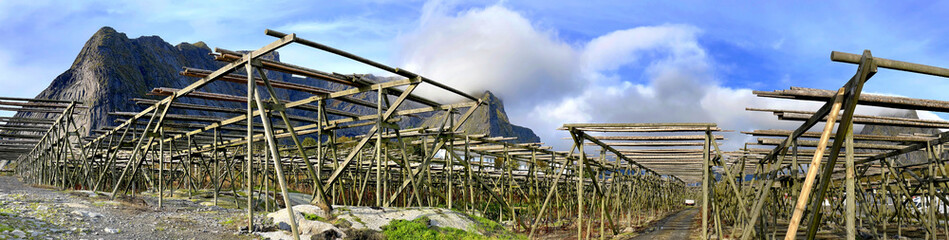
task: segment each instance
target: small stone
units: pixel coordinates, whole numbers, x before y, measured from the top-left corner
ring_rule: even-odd
[[[75,210],[70,213],[72,214],[78,216],[90,218],[99,218],[103,217],[103,215],[98,213],[82,210]]]
[[[116,234],[120,232],[120,230],[118,229],[109,228],[105,228],[103,231],[107,233],[114,234]]]
[[[87,205],[75,203],[65,203],[64,206],[72,208],[90,208]]]
[[[19,238],[24,238],[26,235],[26,233],[21,230],[17,229],[18,230],[15,230],[11,232],[12,234],[17,236]]]

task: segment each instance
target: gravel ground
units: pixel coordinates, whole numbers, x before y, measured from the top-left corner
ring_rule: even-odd
[[[157,209],[157,197],[143,196],[113,201],[104,196],[91,196],[89,192],[75,191],[62,191],[26,185],[13,177],[0,175],[0,239],[205,239],[255,239],[256,237],[239,233],[237,227],[245,220],[244,211],[239,209],[229,209],[213,206],[207,206],[185,199],[166,199],[162,210]]]
[[[657,224],[653,229],[649,229],[648,231],[634,238],[635,240],[644,239],[690,239],[690,234],[693,227],[692,221],[699,212],[699,208],[691,208],[685,209],[666,217]]]

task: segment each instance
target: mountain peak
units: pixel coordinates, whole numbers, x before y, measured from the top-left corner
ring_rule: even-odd
[[[490,91],[485,91],[484,94],[485,95],[487,96],[486,103],[490,103],[488,104],[494,103],[503,104],[500,98],[498,97]]]
[[[491,98],[497,98],[496,95],[493,94],[490,90],[486,90],[484,94],[488,95],[490,99]]]
[[[115,46],[125,45],[129,42],[129,38],[123,33],[119,32],[109,26],[105,26],[101,28],[89,38],[77,56],[73,63],[73,68],[75,68],[82,63],[83,60],[88,56],[100,55],[100,51],[112,49]]]
[[[508,118],[502,100],[489,91],[485,91],[483,95],[487,97],[483,103],[461,126],[461,130],[469,134],[487,134],[491,136],[516,137],[518,138],[510,142],[523,143],[529,143],[540,142],[540,139],[531,129],[513,124]],[[440,119],[444,119],[444,113],[438,113],[426,121],[422,126],[431,127],[440,126]]]
[[[904,134],[925,134],[930,135],[939,134],[939,129],[930,128],[910,127],[896,126],[874,125],[870,124],[864,126],[858,133],[860,134],[873,135],[896,136]],[[894,158],[895,162],[901,164],[912,164],[923,163],[929,160],[925,152],[918,151],[899,155]],[[914,110],[901,110],[892,112],[879,114],[884,116],[914,119],[919,119],[917,112]],[[862,140],[864,141],[856,141],[860,143],[885,144],[894,144],[894,142],[880,141],[872,141]],[[863,150],[861,151],[876,152],[882,152],[882,150]]]
[[[114,35],[119,34],[124,35],[124,33],[120,33],[113,28],[109,26],[103,26],[103,27],[99,29],[96,33],[93,34],[93,38],[95,38],[97,36],[101,36]]]
[[[197,47],[206,49],[210,50],[209,46],[204,42],[203,41],[199,41],[197,42],[191,45],[193,45]]]
[[[81,100],[91,106],[78,120],[87,126],[86,131],[91,131],[103,126],[107,126],[116,118],[107,113],[114,111],[135,111],[140,108],[129,99],[144,97],[153,87],[183,87],[194,81],[190,78],[179,75],[178,71],[184,66],[206,69],[218,69],[222,64],[217,62],[207,54],[211,51],[202,43],[195,45],[187,44],[187,49],[176,48],[158,36],[143,36],[131,39],[124,33],[117,31],[111,27],[105,26],[96,31],[87,41],[69,68],[54,79],[51,84],[36,98]],[[205,89],[225,88],[222,84],[210,84]],[[45,117],[31,115],[27,117]]]
[[[110,44],[114,40],[128,40],[127,34],[119,32],[112,28],[108,26],[103,26],[105,27],[100,28],[97,32],[90,37],[89,41],[87,41],[86,47],[98,45],[100,46]]]
[[[175,46],[177,48],[181,50],[196,49],[203,49],[208,51],[210,53],[211,49],[206,43],[202,41],[197,41],[199,42],[192,43],[182,42]]]
[[[173,46],[157,36],[144,36],[130,39],[124,34],[106,25],[92,35],[80,52],[72,66],[57,77],[37,98],[81,100],[90,105],[77,120],[86,128],[85,134],[111,124],[120,117],[108,114],[112,112],[139,111],[143,108],[130,99],[145,97],[154,87],[182,88],[193,83],[194,79],[179,75],[178,71],[183,67],[189,67],[213,70],[225,65],[208,55],[212,51],[205,42],[181,43]],[[485,102],[464,124],[464,131],[470,134],[486,133],[492,136],[512,136],[518,138],[513,142],[539,142],[539,138],[529,129],[512,124],[507,117],[501,100],[491,92],[486,92]],[[208,83],[200,90],[215,93],[240,95],[246,90],[245,86],[222,81]],[[267,76],[274,80],[308,84],[335,90],[344,90],[344,86],[308,79],[293,78],[290,74],[274,73]],[[444,118],[424,114],[422,119],[411,119],[399,124],[410,127],[426,124],[430,126],[440,126]],[[225,102],[209,102],[201,99],[183,98],[177,101],[183,103],[208,105],[217,107],[240,108],[241,103]],[[374,114],[374,110],[343,103],[327,106],[338,110],[356,112],[360,115]],[[288,99],[298,99],[309,97],[308,93],[277,89],[277,94]],[[370,128],[360,129],[355,128],[337,133],[344,136],[354,136]],[[397,77],[384,77],[364,75],[364,77],[379,82],[400,79]],[[209,114],[205,111],[172,109],[171,113]],[[262,58],[280,61],[279,53],[275,50]],[[21,117],[49,117],[23,112],[17,114]],[[300,111],[296,114],[314,118],[315,113]],[[364,94],[356,97],[371,100],[375,94]],[[444,111],[433,115],[445,115]]]

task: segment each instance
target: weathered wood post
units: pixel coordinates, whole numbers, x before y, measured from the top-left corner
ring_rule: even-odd
[[[856,236],[856,225],[855,227],[856,209],[855,176],[854,162],[853,129],[853,124],[849,124],[848,126],[840,126],[846,129],[847,133],[846,138],[846,153],[845,160],[846,174],[845,178],[846,198],[845,208],[846,208],[845,218],[846,238],[849,240],[854,240]],[[830,168],[834,166],[826,166]]]
[[[709,170],[710,154],[709,155],[710,149],[709,147],[710,143],[709,135],[710,136],[710,131],[706,130],[705,133],[703,145],[703,167],[702,171],[703,176],[702,189],[702,202],[701,235],[700,235],[703,240],[708,239],[709,206],[710,202],[709,195],[709,186],[711,183]]]
[[[277,176],[280,186],[285,205],[286,205],[290,223],[292,235],[295,240],[299,240],[299,230],[296,221],[291,202],[289,198],[289,194],[280,162],[280,157],[273,134],[269,116],[261,114],[261,120],[263,124],[266,138],[274,165],[274,170]],[[258,93],[255,93],[254,97],[258,107],[262,110],[264,105]]]
[[[159,168],[158,175],[158,198],[159,196],[158,209],[162,209],[163,206],[164,174],[163,170],[164,166],[163,164],[165,156],[165,152],[164,141],[159,141],[159,156],[158,161],[159,159],[158,168]],[[164,136],[164,128],[159,129],[162,139]]]
[[[246,134],[247,138],[246,145],[246,167],[247,175],[246,182],[247,190],[246,188],[248,210],[247,215],[248,220],[247,223],[248,233],[253,233],[255,230],[253,226],[254,220],[253,220],[255,204],[254,205],[253,182],[253,154],[253,116],[254,102],[253,98],[256,88],[255,80],[253,76],[253,67],[249,64],[245,64],[246,74],[247,72],[246,121]],[[258,108],[263,113],[262,109]]]

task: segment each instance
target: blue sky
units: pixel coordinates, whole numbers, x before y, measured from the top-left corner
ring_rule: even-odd
[[[872,49],[874,56],[949,67],[949,30],[942,16],[949,8],[945,2],[913,1],[806,1],[782,2],[696,1],[576,1],[557,3],[546,1],[250,1],[242,5],[223,1],[142,1],[138,2],[13,0],[0,2],[0,73],[0,96],[33,97],[56,76],[68,68],[87,39],[101,26],[110,26],[133,37],[156,34],[171,43],[204,41],[212,47],[231,49],[255,49],[273,40],[262,33],[267,28],[288,32],[385,63],[413,70],[467,91],[491,90],[504,100],[512,122],[533,128],[549,145],[562,146],[562,135],[553,129],[566,122],[716,122],[728,129],[742,130],[790,126],[775,122],[770,114],[744,112],[744,107],[797,106],[790,103],[755,98],[749,90],[777,90],[793,86],[836,89],[856,71],[853,65],[829,62],[830,50],[859,53],[864,49]],[[942,93],[949,90],[949,80],[883,70],[866,85],[865,91],[949,101]],[[295,47],[281,50],[284,61],[328,71],[383,73],[318,51]],[[436,91],[421,91],[438,99]],[[745,139],[734,136],[732,146]]]

